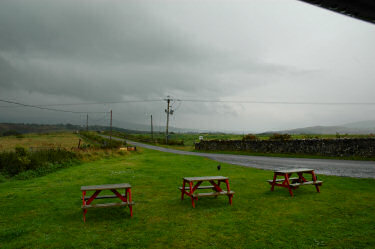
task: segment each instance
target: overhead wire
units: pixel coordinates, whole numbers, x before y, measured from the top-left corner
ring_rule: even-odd
[[[96,113],[105,113],[103,112],[92,112],[84,111],[86,112],[80,111],[76,111],[66,110],[51,108],[35,105],[26,104],[14,101],[12,101],[0,99],[0,102],[4,102],[6,103],[13,104],[26,107],[35,108],[45,110],[61,112],[70,113],[79,114]]]
[[[174,98],[171,107],[177,102],[182,102],[217,103],[234,103],[247,104],[245,103],[252,104],[272,104],[295,105],[375,105],[375,102],[315,102],[293,101],[267,101],[245,100],[231,100],[209,99],[180,99]],[[28,105],[12,101],[0,100],[0,101],[8,103],[15,104],[22,106],[35,107],[40,109],[55,110],[57,109],[48,108],[46,107],[61,106],[68,106],[89,105],[112,104],[134,103],[147,102],[161,102],[166,100],[160,99],[146,99],[142,100],[135,100],[113,101],[101,102],[71,103],[49,104]],[[71,112],[76,113],[88,113],[86,112],[76,112],[72,111],[58,110],[59,111]],[[0,108],[10,108],[16,106],[0,106]]]
[[[237,100],[212,100],[192,99],[178,99],[175,101],[188,102],[193,102],[220,103],[236,103],[247,104],[245,103],[254,104],[276,104],[295,105],[375,105],[375,102],[308,102],[294,101],[296,102],[290,101],[257,101]]]
[[[164,101],[161,99],[152,99],[148,100],[131,100],[117,101],[99,102],[89,102],[73,103],[69,103],[51,104],[39,104],[34,106],[42,107],[61,106],[69,106],[88,105],[92,105],[111,104],[117,104],[130,103],[149,102],[159,102]],[[0,108],[5,108],[14,107],[16,106],[0,106]]]

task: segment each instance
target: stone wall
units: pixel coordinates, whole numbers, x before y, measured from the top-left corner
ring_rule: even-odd
[[[259,140],[253,141],[231,140],[213,140],[207,141],[203,140],[195,144],[195,150],[212,151],[242,151],[266,153],[286,153],[295,154],[318,155],[328,156],[345,157],[355,156],[364,157],[375,157],[375,138],[367,138],[361,139],[304,139],[280,141],[272,140]]]

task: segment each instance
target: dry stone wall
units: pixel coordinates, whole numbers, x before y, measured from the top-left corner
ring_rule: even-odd
[[[273,140],[257,140],[253,141],[231,140],[211,140],[207,141],[203,140],[195,144],[195,149],[205,151],[244,151],[266,153],[287,153],[294,154],[317,155],[343,157],[357,156],[362,157],[375,157],[375,138],[368,138],[362,139],[358,138],[359,139],[304,139],[279,141]]]

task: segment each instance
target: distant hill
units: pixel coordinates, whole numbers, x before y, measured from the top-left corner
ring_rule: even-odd
[[[73,131],[85,129],[86,128],[78,125],[68,124],[42,124],[8,123],[0,123],[0,134],[3,134],[4,132],[13,130],[22,133],[44,133],[48,132],[69,131]],[[113,130],[118,131],[129,133],[142,133],[142,131],[133,130],[120,128],[118,127],[113,127]],[[89,130],[94,130],[99,131],[108,130],[111,128],[107,126],[89,126]]]
[[[0,123],[0,135],[7,131],[13,130],[22,133],[40,133],[62,131],[72,131],[81,130],[86,128],[79,125],[69,124],[44,124],[22,123]],[[128,128],[122,128],[113,126],[113,130],[129,133],[150,133],[150,126],[125,122],[118,122],[117,120],[117,125]],[[190,132],[197,133],[202,132],[202,130],[190,129],[181,128],[169,127],[169,132],[173,132],[182,133]],[[100,131],[108,130],[111,128],[108,126],[102,126],[96,125],[94,126],[89,126],[89,130],[93,130]],[[165,132],[165,126],[154,126],[154,133]]]
[[[369,121],[364,121],[344,124],[339,126],[313,126],[309,127],[277,131],[272,131],[261,133],[264,134],[280,133],[297,134],[333,134],[337,133],[344,134],[375,134],[375,120],[367,120]]]

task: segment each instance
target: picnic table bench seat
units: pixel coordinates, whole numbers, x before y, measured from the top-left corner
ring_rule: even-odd
[[[122,206],[128,206],[136,204],[133,202],[129,203],[131,202],[121,202],[119,203],[110,203],[94,204],[86,205],[82,205],[82,209],[97,208],[113,207]]]
[[[211,196],[226,195],[232,195],[236,193],[233,191],[223,191],[221,192],[217,192],[201,193],[195,193],[194,192],[193,197],[206,197]]]
[[[288,179],[291,181],[299,180],[299,178],[297,177],[292,177]],[[279,182],[281,182],[285,180],[286,179],[277,179],[274,181]],[[272,183],[273,182],[272,178],[271,180],[266,180],[267,182]]]
[[[297,187],[295,186],[310,185],[320,185],[318,186],[322,185],[323,181],[308,181],[304,182],[300,182],[302,183],[297,182],[295,183],[291,183],[290,186]]]
[[[112,198],[116,198],[119,196],[113,195],[101,195],[103,196],[98,196],[94,199],[103,199]],[[91,196],[85,196],[85,200],[88,200],[90,197]],[[127,196],[123,195],[121,195],[125,198]],[[81,199],[82,201],[82,196]]]
[[[209,186],[198,186],[197,189],[214,189],[215,187],[211,185]],[[189,187],[185,187],[185,190],[189,190],[191,188]],[[184,188],[180,187],[178,188],[181,190]]]

